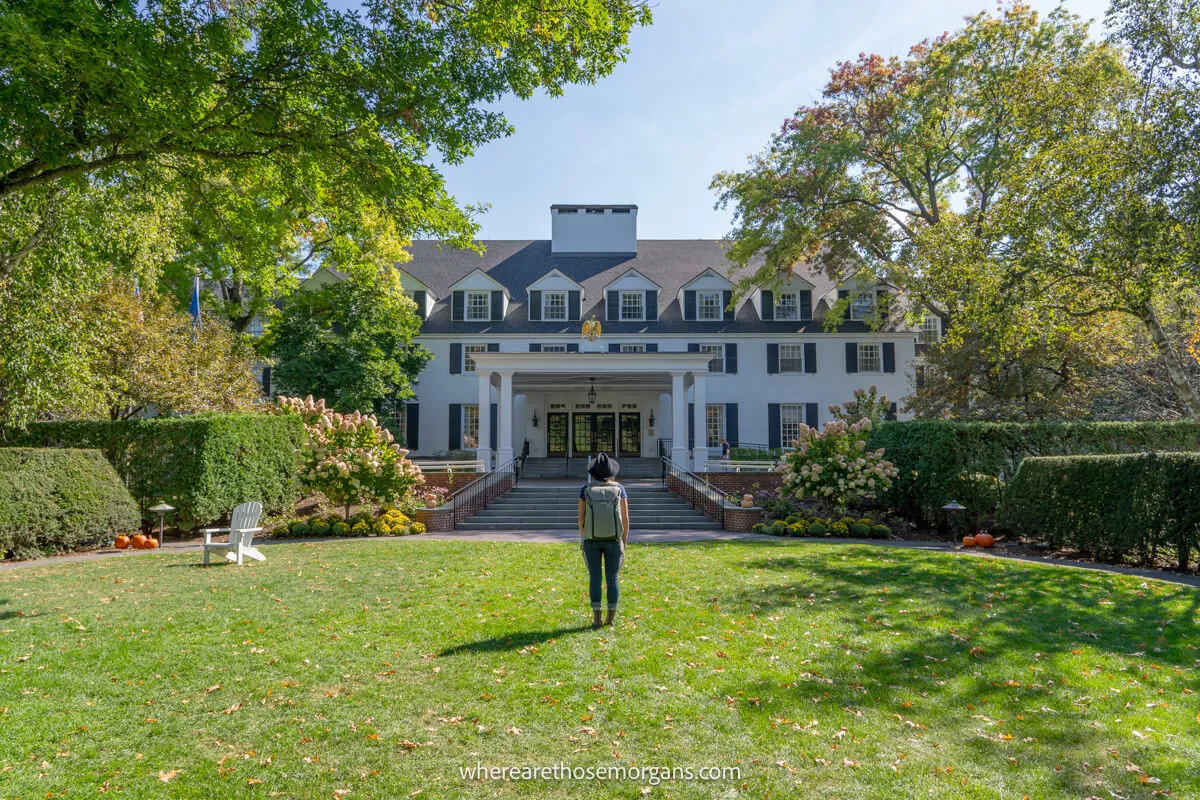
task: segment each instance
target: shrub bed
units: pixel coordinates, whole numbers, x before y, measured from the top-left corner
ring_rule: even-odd
[[[108,458],[144,512],[162,499],[176,508],[182,527],[214,521],[241,502],[254,500],[262,503],[266,512],[273,513],[292,508],[297,498],[297,452],[304,439],[303,425],[297,417],[244,414],[216,414],[174,418],[36,423],[14,437],[13,444],[42,447],[78,447],[98,449]]]
[[[98,450],[14,448],[0,448],[0,558],[26,559],[111,541],[119,533],[137,529],[140,517],[135,501],[125,489],[113,468]]]
[[[885,500],[896,511],[916,521],[935,522],[938,508],[953,499],[967,506],[973,524],[997,511],[1003,490],[1002,478],[1012,477],[1023,460],[1029,457],[1134,453],[1159,450],[1183,452],[1200,451],[1200,424],[1192,422],[1098,423],[985,423],[930,421],[907,421],[882,423],[873,429],[867,447],[885,449],[885,456],[899,471]]]
[[[1160,550],[1173,551],[1180,569],[1187,569],[1191,551],[1200,539],[1200,454],[1192,453],[1149,454],[1024,458],[1005,493],[1001,514],[1002,523],[1020,533],[1043,537],[1054,547],[1069,547],[1103,560],[1119,560],[1136,553],[1144,562]]]

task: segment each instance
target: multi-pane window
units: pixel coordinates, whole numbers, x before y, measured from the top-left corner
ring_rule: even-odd
[[[725,349],[723,344],[700,344],[699,351],[710,355],[709,368],[709,372],[724,373],[724,355]]]
[[[476,370],[476,365],[472,355],[478,353],[483,353],[487,352],[487,344],[466,344],[463,348],[463,373],[474,373]]]
[[[871,292],[864,292],[855,295],[851,302],[850,311],[850,319],[859,321],[871,319],[875,313],[875,295]]]
[[[252,337],[258,338],[264,334],[264,326],[262,318],[256,315],[251,320],[247,328],[247,333]]]
[[[620,294],[620,319],[623,321],[640,321],[644,319],[644,293],[640,291],[622,291]]]
[[[546,353],[563,353],[567,352],[567,345],[562,343],[558,343],[556,344],[543,344],[541,347],[541,352]]]
[[[881,348],[879,344],[868,344],[860,343],[858,346],[858,353],[857,364],[859,372],[882,372],[881,357]]]
[[[567,294],[564,292],[544,292],[542,296],[542,316],[543,320],[567,320]]]
[[[642,353],[646,352],[646,348],[645,344],[634,344],[624,343],[620,345],[620,352],[625,353]]]
[[[465,301],[466,299],[465,318],[468,321],[486,321],[490,320],[490,292],[485,291],[473,292],[466,292]]]
[[[699,291],[697,294],[697,319],[701,321],[714,321],[723,319],[721,303],[722,292],[718,291]]]
[[[782,373],[799,373],[803,371],[803,344],[779,344],[779,371]]]
[[[463,443],[463,448],[475,448],[479,446],[479,408],[477,404],[464,404],[462,407],[462,421]]]
[[[775,301],[775,319],[780,320],[798,320],[799,316],[798,295],[793,292],[776,294]]]
[[[937,315],[930,313],[924,319],[920,327],[919,340],[922,343],[927,344],[935,342],[941,338],[941,320]]]
[[[405,448],[416,449],[417,442],[408,442],[407,433],[407,409],[406,404],[400,402],[392,404],[390,418],[392,430],[398,441],[404,443]]]
[[[780,404],[780,431],[782,444],[786,447],[792,447],[800,435],[800,429],[805,425],[803,404]]]
[[[725,436],[725,404],[707,404],[706,409],[706,447],[712,448],[719,447]]]

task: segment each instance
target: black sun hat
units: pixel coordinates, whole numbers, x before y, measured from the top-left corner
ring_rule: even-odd
[[[588,471],[591,476],[597,480],[604,480],[617,477],[620,467],[619,462],[609,457],[607,453],[601,452],[596,457]]]

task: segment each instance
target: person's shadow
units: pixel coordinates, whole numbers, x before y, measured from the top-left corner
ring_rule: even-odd
[[[578,626],[566,626],[551,630],[518,632],[453,646],[438,653],[439,658],[467,652],[476,653],[516,650],[533,645],[537,645],[564,635],[593,630],[589,623]]]

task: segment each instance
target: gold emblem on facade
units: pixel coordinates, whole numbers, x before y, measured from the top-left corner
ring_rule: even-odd
[[[595,341],[599,339],[602,331],[601,324],[594,315],[591,318],[583,323],[581,333],[581,338],[586,341]]]

